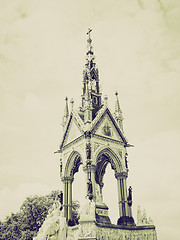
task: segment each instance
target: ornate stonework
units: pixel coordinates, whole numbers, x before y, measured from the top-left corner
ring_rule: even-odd
[[[92,222],[93,223],[86,223],[81,225],[77,227],[73,227],[68,229],[68,233],[67,240],[118,240],[157,240],[157,238],[156,231],[152,228],[144,228],[138,229],[137,227],[133,229],[120,229],[113,225],[111,227],[99,226]]]
[[[51,209],[49,211],[47,217],[44,222],[39,231],[37,237],[34,237],[33,240],[45,240],[43,239],[52,240],[62,240],[66,239],[67,225],[66,220],[63,216],[63,214],[61,210],[59,209],[63,209],[61,207],[60,201],[56,200],[53,205]]]
[[[115,112],[113,114],[108,106],[108,99],[106,96],[104,103],[101,98],[102,94],[99,84],[99,76],[92,45],[92,40],[90,36],[91,31],[89,28],[87,43],[86,63],[83,73],[82,103],[78,110],[75,110],[72,103],[71,112],[68,108],[68,101],[67,97],[63,119],[63,135],[59,150],[57,152],[61,154],[60,159],[60,175],[64,186],[63,195],[63,219],[65,219],[64,227],[64,231],[59,224],[59,218],[52,220],[53,234],[45,235],[47,238],[40,239],[61,239],[76,240],[157,240],[155,228],[152,224],[151,218],[148,221],[145,213],[138,210],[138,221],[136,225],[132,215],[132,206],[133,202],[132,193],[132,188],[127,186],[128,169],[127,148],[131,146],[128,142],[124,134],[123,127],[123,118],[118,97],[118,93],[116,92]],[[108,207],[103,201],[103,186],[104,188],[103,178],[106,172],[106,166],[110,164],[115,176],[117,182],[118,198],[118,205],[119,217],[116,225],[111,224],[108,212]],[[72,187],[73,181],[79,168],[81,164],[86,175],[85,187],[87,192],[85,197],[87,202],[81,213],[79,225],[72,226],[72,194]]]

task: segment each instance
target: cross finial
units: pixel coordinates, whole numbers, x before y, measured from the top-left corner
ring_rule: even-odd
[[[90,34],[92,30],[92,29],[89,28],[87,34],[89,37],[90,40]]]

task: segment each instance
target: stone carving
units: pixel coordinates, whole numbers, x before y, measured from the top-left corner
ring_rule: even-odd
[[[95,221],[95,203],[92,201],[86,200],[86,201],[85,205],[81,211],[80,218],[79,222],[84,221],[82,222],[89,221]]]
[[[63,193],[62,190],[58,196],[59,200],[59,201],[61,205],[60,208],[60,212],[63,208]]]
[[[86,155],[87,159],[91,159],[91,144],[90,143],[86,143]]]
[[[100,146],[100,144],[99,143],[95,143],[94,146],[94,153]]]
[[[157,240],[157,238],[155,230],[142,230],[144,231],[138,230],[135,231],[129,230],[115,229],[111,228],[107,228],[99,229],[98,227],[97,232],[96,239],[99,240],[119,240]]]
[[[143,225],[148,224],[146,213],[144,208],[143,212],[142,219],[142,221]]]
[[[95,226],[92,224],[83,224],[85,225],[81,225],[79,231],[79,237],[87,238],[88,237],[93,238],[91,237],[96,237],[96,233]]]
[[[89,131],[87,131],[83,134],[85,134],[85,138],[91,138],[91,132]]]
[[[105,173],[106,169],[106,168],[109,162],[111,164],[111,168],[115,171],[116,174],[117,172],[117,171],[115,163],[113,159],[107,154],[102,153],[97,159],[96,169],[95,174],[96,183],[99,183],[97,184],[102,185],[103,183],[103,177]]]
[[[62,175],[62,159],[60,159],[60,178]]]
[[[103,202],[102,195],[100,192],[99,186],[100,185],[96,184],[96,202],[98,203],[102,203]]]
[[[127,198],[129,207],[130,206],[132,206],[132,189],[131,185],[128,189],[128,197]]]
[[[70,175],[73,176],[74,176],[75,173],[79,171],[79,167],[82,163],[81,158],[78,156],[77,155],[74,161],[73,166],[74,167],[72,167]]]
[[[157,237],[155,229],[149,228],[151,229],[144,228],[143,230],[142,228],[133,230],[112,228],[110,227],[98,227],[94,222],[95,216],[94,212],[95,208],[95,203],[87,200],[87,203],[84,209],[84,213],[82,213],[83,216],[82,221],[80,217],[80,224],[74,227],[68,228],[67,234],[67,238],[63,238],[65,239],[70,240],[89,239],[104,240],[157,240]],[[94,218],[87,218],[93,213]]]
[[[151,225],[153,225],[153,221],[149,216],[149,221],[147,222]]]
[[[87,186],[88,184],[88,191],[87,196],[88,196],[91,201],[93,197],[93,195],[92,197],[93,193],[92,183],[91,179],[88,179]]]
[[[149,216],[149,220],[148,221],[147,216],[144,208],[143,213],[142,212],[140,208],[140,206],[138,206],[137,215],[137,225],[153,225],[153,222],[151,218]]]
[[[60,211],[61,205],[60,201],[56,199],[52,207],[49,211],[47,217],[44,222],[39,231],[37,236],[34,238],[32,239],[37,240],[44,240],[42,239],[51,240],[56,240],[54,239],[64,240],[66,235],[67,226],[65,218],[62,215],[62,211]]]
[[[141,206],[138,206],[137,213],[137,225],[141,225],[142,223],[142,213],[140,207]]]
[[[127,156],[127,152],[125,155],[125,165],[127,169],[128,167],[128,163]]]
[[[110,137],[112,136],[112,132],[111,127],[107,124],[109,123],[106,123],[103,128],[103,134]]]

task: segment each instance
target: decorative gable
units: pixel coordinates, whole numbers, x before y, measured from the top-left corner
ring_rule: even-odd
[[[69,123],[67,125],[66,131],[65,131],[62,142],[60,148],[63,146],[64,146],[72,142],[82,136],[84,132],[83,131],[77,121],[77,119],[72,116],[71,116],[69,120]]]
[[[92,132],[95,134],[115,140],[121,141],[125,143],[127,143],[125,138],[122,133],[115,120],[108,108],[107,107],[103,113],[99,116],[98,115],[98,120],[94,126],[93,127]]]

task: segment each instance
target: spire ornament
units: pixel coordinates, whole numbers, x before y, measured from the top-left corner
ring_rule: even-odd
[[[122,112],[120,106],[118,95],[118,94],[117,90],[115,94],[116,95],[115,110],[115,117],[121,130],[123,131],[123,122],[122,124],[123,119]]]
[[[84,111],[87,107],[87,103],[91,103],[92,104],[88,104],[92,106],[91,108],[92,114],[92,120],[94,119],[98,110],[102,107],[101,100],[101,95],[99,83],[99,75],[97,66],[95,62],[95,56],[93,51],[92,40],[90,35],[92,31],[93,30],[89,28],[87,34],[88,35],[87,42],[86,62],[85,67],[83,73],[83,87],[82,102],[82,106],[81,110]]]
[[[73,111],[74,103],[74,99],[72,97],[70,102],[71,104],[71,111]]]
[[[65,106],[64,113],[62,121],[62,124],[63,128],[64,128],[67,122],[69,115],[68,101],[68,99],[66,95],[65,102]]]
[[[90,39],[91,39],[90,36],[91,31],[92,33],[92,29],[89,28],[87,34],[89,38]]]

